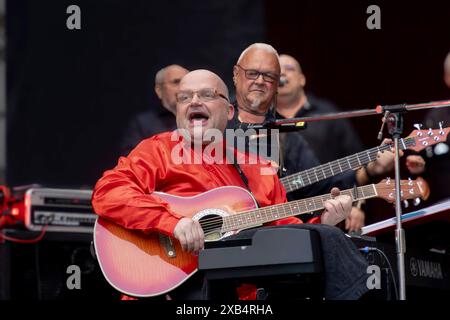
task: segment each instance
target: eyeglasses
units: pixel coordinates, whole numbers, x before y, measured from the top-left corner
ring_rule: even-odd
[[[245,73],[246,78],[250,80],[254,80],[258,79],[259,76],[262,75],[264,81],[271,83],[273,83],[277,81],[279,81],[279,75],[270,73],[266,73],[251,69],[245,69],[239,65],[236,66],[238,67],[244,71]]]
[[[220,97],[224,99],[228,102],[229,102],[228,98],[224,95],[217,92],[217,90],[210,88],[206,88],[196,91],[179,91],[176,95],[176,101],[181,104],[186,104],[191,102],[194,96],[196,93],[199,100],[199,101],[203,102],[207,102],[212,101]]]

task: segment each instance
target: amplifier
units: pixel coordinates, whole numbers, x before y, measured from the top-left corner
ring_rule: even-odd
[[[62,232],[71,232],[92,233],[97,216],[92,207],[91,202],[92,190],[37,188],[32,188],[26,191],[25,196],[24,220],[26,228],[32,231],[40,231],[43,227],[47,225],[47,231]]]

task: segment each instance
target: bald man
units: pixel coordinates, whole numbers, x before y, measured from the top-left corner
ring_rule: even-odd
[[[96,185],[93,197],[95,212],[131,229],[153,230],[172,235],[180,241],[184,249],[191,252],[199,251],[203,246],[203,234],[198,223],[173,212],[156,197],[149,194],[154,191],[160,191],[181,196],[189,196],[227,185],[232,185],[246,188],[235,166],[227,161],[216,162],[208,165],[202,161],[202,166],[192,163],[185,163],[173,158],[172,150],[179,145],[179,141],[172,138],[172,132],[166,132],[144,140],[126,157],[121,157],[115,169],[106,172]],[[215,140],[212,142],[206,138],[208,129],[216,129],[223,133],[229,120],[233,118],[234,108],[229,101],[227,87],[217,75],[207,70],[196,70],[183,77],[177,97],[177,111],[176,115],[178,128],[188,133],[187,141],[192,144],[197,143],[206,144],[223,142]],[[249,188],[262,206],[286,202],[285,192],[276,175],[262,175],[260,168],[265,165],[259,162],[255,164],[244,164],[241,169],[247,177]],[[330,207],[322,219],[322,223],[333,225],[338,222],[336,217],[344,217],[349,214],[344,210],[350,203],[350,198],[346,196],[339,196],[329,202],[337,206]],[[297,218],[286,219],[286,223],[301,223]],[[128,198],[134,198],[133,203],[129,202]],[[194,148],[188,150],[195,152]],[[152,214],[146,215],[150,210]],[[136,217],[142,218],[136,221]]]
[[[243,175],[247,177],[248,185],[244,181],[235,165],[226,161],[217,161],[209,164],[201,158],[201,163],[181,163],[174,156],[172,151],[179,146],[179,139],[173,139],[170,131],[152,137],[143,141],[126,157],[121,157],[116,167],[105,172],[94,188],[92,203],[95,210],[99,215],[129,229],[147,233],[155,231],[178,239],[184,251],[197,252],[204,246],[204,234],[199,222],[183,216],[183,212],[176,212],[171,209],[169,204],[152,192],[157,191],[179,196],[193,196],[222,186],[236,186],[250,190],[261,207],[287,202],[285,192],[276,174],[263,176],[261,168],[268,166],[267,162],[239,165]],[[233,119],[234,107],[230,104],[227,87],[217,75],[207,70],[195,70],[183,77],[177,95],[176,115],[178,128],[184,131],[182,143],[187,147],[200,142],[203,146],[215,143],[223,143],[220,139],[212,141],[206,138],[208,130],[218,130],[223,133],[228,120]],[[333,225],[345,219],[350,214],[351,200],[349,196],[339,195],[339,190],[333,190],[334,198],[324,203],[325,209],[320,220],[324,224]],[[299,219],[292,217],[274,221],[271,225],[294,224],[302,224]],[[194,155],[199,155],[194,148],[182,149]]]
[[[156,134],[167,131],[173,131],[176,127],[175,117],[176,109],[176,100],[175,96],[178,90],[178,87],[182,77],[188,73],[187,69],[177,64],[173,64],[163,68],[156,73],[155,80],[154,90],[161,103],[161,105],[138,114],[132,118],[124,130],[123,137],[120,143],[120,151],[121,155],[126,155],[142,140]]]

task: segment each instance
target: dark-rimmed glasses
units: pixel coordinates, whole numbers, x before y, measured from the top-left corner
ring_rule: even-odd
[[[254,80],[258,79],[259,76],[262,75],[264,81],[271,83],[278,81],[280,76],[276,74],[260,72],[261,71],[250,69],[245,69],[238,64],[236,66],[243,70],[245,73],[246,78],[250,80]]]
[[[197,94],[199,101],[203,102],[207,102],[212,101],[220,97],[224,99],[229,103],[229,99],[224,95],[220,93],[218,93],[216,89],[210,88],[205,88],[197,91],[179,91],[176,95],[176,101],[179,103],[184,104],[189,103],[193,100],[194,94]]]

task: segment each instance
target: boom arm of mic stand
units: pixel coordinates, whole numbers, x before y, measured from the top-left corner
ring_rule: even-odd
[[[450,107],[450,100],[445,100],[439,101],[417,104],[403,104],[378,106],[374,109],[364,109],[353,111],[324,114],[322,115],[317,115],[309,117],[294,118],[288,119],[278,119],[274,121],[275,125],[278,126],[282,124],[302,122],[310,122],[332,120],[343,119],[366,116],[377,115],[383,114],[387,111],[390,111],[390,113],[395,113],[403,111],[410,111],[424,109],[437,108]]]

